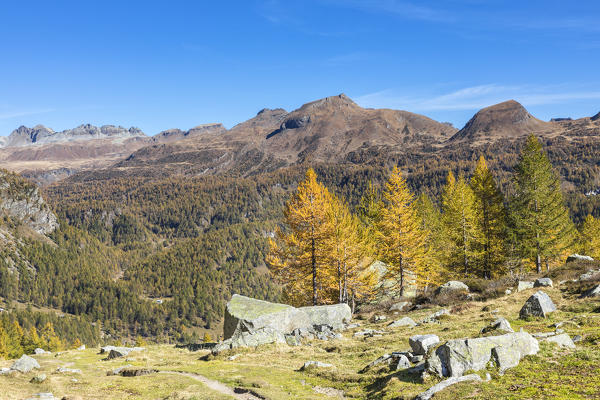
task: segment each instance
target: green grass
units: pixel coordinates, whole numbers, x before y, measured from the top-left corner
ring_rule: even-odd
[[[312,390],[316,386],[343,390],[347,399],[410,399],[439,381],[438,377],[431,377],[422,383],[419,377],[403,372],[391,372],[387,366],[377,367],[361,374],[360,370],[382,354],[409,349],[408,338],[414,334],[435,333],[444,341],[455,338],[478,337],[481,329],[498,316],[506,317],[516,331],[522,328],[531,333],[552,331],[551,324],[561,321],[574,321],[561,327],[571,336],[582,335],[583,339],[574,351],[561,349],[552,344],[541,342],[540,354],[524,358],[518,367],[509,370],[502,376],[491,370],[493,378],[490,382],[459,384],[440,393],[435,399],[577,399],[600,398],[600,314],[594,311],[600,307],[599,300],[582,300],[556,288],[544,288],[560,309],[547,319],[518,320],[519,308],[537,288],[487,301],[461,304],[454,313],[441,319],[439,324],[427,324],[412,329],[405,327],[387,330],[386,324],[407,315],[417,322],[440,308],[436,307],[408,313],[388,314],[387,322],[369,323],[367,318],[361,319],[361,327],[344,333],[344,339],[330,342],[315,341],[305,346],[266,345],[255,350],[239,349],[202,360],[208,351],[191,352],[168,345],[152,345],[144,352],[131,354],[129,358],[103,361],[96,349],[67,352],[56,357],[52,355],[36,356],[49,379],[39,386],[29,383],[33,373],[24,376],[0,377],[0,387],[8,388],[6,398],[19,399],[41,391],[51,391],[57,396],[67,395],[83,399],[223,399],[227,397],[211,391],[199,382],[184,375],[159,374],[130,378],[106,376],[106,371],[128,364],[142,368],[196,373],[233,387],[250,388],[272,400],[283,399],[331,399]],[[366,328],[384,329],[386,333],[381,337],[358,339],[352,336],[354,331]],[[299,368],[309,359],[334,364],[333,369],[312,369],[300,372]],[[64,375],[52,373],[61,365],[84,370],[81,376],[69,374]],[[233,362],[227,359],[232,354],[239,354]],[[1,361],[0,366],[9,366],[11,361]],[[79,382],[70,382],[74,376]]]

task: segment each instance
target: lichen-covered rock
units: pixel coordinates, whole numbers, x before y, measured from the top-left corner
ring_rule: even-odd
[[[107,360],[109,360],[117,358],[124,357],[135,351],[142,351],[146,349],[142,347],[125,347],[109,346],[105,346],[101,347],[100,354],[108,353]]]
[[[440,342],[438,335],[428,334],[425,335],[416,335],[409,338],[409,344],[411,348],[414,355],[426,355],[429,349],[434,346]]]
[[[268,302],[234,294],[231,299],[227,304],[225,312],[224,331],[224,339],[226,340],[233,337],[237,333],[247,332],[251,334],[265,328],[278,331],[282,334],[291,332],[295,329],[300,328],[308,328],[312,326],[311,320],[307,313],[289,305]]]
[[[518,353],[520,361],[523,356],[536,354],[539,350],[539,345],[536,339],[526,332],[517,332],[498,336],[494,336],[470,339],[457,339],[451,340],[436,349],[435,353],[430,356],[427,361],[427,367],[429,371],[436,374],[441,377],[453,377],[462,376],[464,372],[469,370],[478,371],[485,368],[491,359],[492,355],[492,349],[497,348],[505,348]],[[497,349],[495,354],[500,354],[504,366],[511,364],[507,360],[512,359],[515,355],[511,353],[510,358],[504,350]]]
[[[499,371],[502,375],[507,369],[515,367],[519,364],[521,357],[519,350],[514,348],[508,347],[498,346],[493,348],[491,354],[494,361]]]
[[[30,383],[39,384],[44,382],[47,378],[48,377],[44,374],[40,374],[33,377],[30,381]]]
[[[22,355],[18,360],[14,362],[10,369],[23,373],[27,373],[34,369],[39,369],[40,367],[39,363],[35,359],[31,357],[26,355]]]
[[[550,298],[546,293],[542,291],[538,291],[531,296],[525,303],[520,312],[520,318],[525,319],[529,317],[539,317],[546,318],[549,314],[553,312],[557,309],[555,305]]]
[[[346,304],[335,304],[333,305],[312,306],[299,308],[299,310],[305,312],[308,316],[310,325],[314,326],[317,325],[326,325],[330,326],[335,330],[343,330],[345,325],[351,321],[352,317],[352,313],[350,307]]]

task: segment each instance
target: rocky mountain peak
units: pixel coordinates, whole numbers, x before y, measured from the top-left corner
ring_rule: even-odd
[[[544,129],[549,123],[537,119],[530,114],[521,104],[514,100],[510,100],[484,108],[477,112],[467,123],[463,128],[452,137],[452,140],[465,139],[510,137],[517,137],[521,136]]]
[[[600,112],[598,113],[592,117],[591,118],[592,121],[596,121],[600,120]]]

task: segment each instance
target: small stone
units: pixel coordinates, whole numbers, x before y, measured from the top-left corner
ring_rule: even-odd
[[[482,334],[490,332],[497,330],[499,330],[507,332],[514,332],[509,322],[504,318],[497,318],[493,323],[486,327],[481,330]]]
[[[41,374],[33,377],[30,381],[30,383],[38,384],[44,382],[47,378],[45,374]]]
[[[569,348],[575,350],[576,346],[573,341],[568,334],[565,333],[557,335],[553,336],[543,339],[543,341],[554,343],[558,344],[561,347]]]
[[[81,351],[86,349],[86,346],[84,345],[82,345],[78,347],[77,350]]]
[[[384,315],[378,315],[380,316],[375,316],[374,321],[378,322],[379,321],[383,321],[387,319],[388,318]]]
[[[320,362],[321,361],[306,361],[300,369],[300,371],[303,371],[310,368],[332,368],[333,366],[332,364]]]
[[[398,320],[392,322],[387,326],[390,328],[404,327],[406,326],[410,327],[414,327],[417,325],[414,320],[409,317],[405,317]]]
[[[530,289],[534,287],[534,282],[528,281],[520,281],[518,282],[517,291],[520,292],[524,290]]]
[[[534,287],[553,287],[553,281],[549,278],[538,278],[534,283]]]
[[[409,359],[403,354],[401,354],[397,357],[394,358],[397,360],[396,366],[396,370],[400,370],[410,368],[411,366]]]
[[[403,302],[399,302],[392,305],[389,309],[390,312],[398,311],[402,311],[412,303],[404,301]]]
[[[573,342],[576,343],[581,341],[582,340],[582,336],[580,335],[575,335],[572,339]]]

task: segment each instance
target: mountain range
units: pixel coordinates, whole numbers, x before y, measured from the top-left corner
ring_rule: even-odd
[[[308,103],[290,112],[283,109],[263,109],[254,117],[227,130],[221,123],[203,124],[188,130],[170,129],[149,137],[139,129],[108,125],[98,127],[88,124],[59,132],[40,125],[30,128],[20,126],[7,137],[0,138],[0,167],[16,171],[41,183],[49,183],[79,172],[110,168],[143,175],[149,167],[154,170],[160,165],[160,173],[168,175],[181,173],[191,175],[228,173],[245,176],[309,162],[362,163],[372,161],[375,155],[386,154],[397,157],[408,152],[434,153],[457,146],[480,146],[503,140],[515,141],[531,133],[547,138],[596,138],[600,136],[600,113],[593,117],[574,120],[560,119],[547,122],[535,118],[518,102],[511,100],[482,109],[473,116],[462,129],[458,130],[446,123],[440,123],[422,115],[399,110],[362,108],[345,95],[341,94]]]

